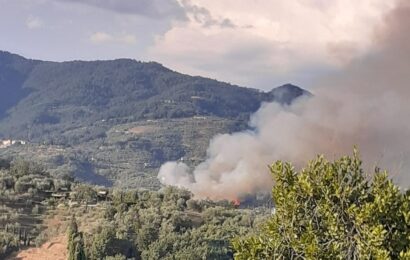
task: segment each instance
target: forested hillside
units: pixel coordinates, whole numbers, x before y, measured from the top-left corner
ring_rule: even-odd
[[[96,61],[88,62],[78,61],[58,63],[28,60],[22,57],[4,52],[0,52],[0,78],[1,102],[0,112],[3,117],[1,127],[3,136],[12,135],[19,138],[41,139],[44,131],[49,132],[56,128],[63,130],[70,127],[88,125],[99,120],[111,120],[115,119],[121,122],[129,122],[149,119],[172,118],[179,118],[197,116],[214,116],[226,118],[232,118],[243,117],[257,110],[263,101],[277,101],[281,103],[288,103],[297,97],[307,92],[292,85],[288,85],[270,92],[262,92],[255,89],[239,87],[209,79],[184,75],[170,70],[155,62],[146,63],[125,59],[109,61]]]
[[[185,75],[172,71],[155,62],[140,62],[133,60],[123,59],[108,61],[92,61],[52,62],[31,60],[5,52],[0,52],[0,139],[6,142],[11,141],[13,145],[0,145],[0,156],[19,156],[36,160],[46,165],[52,173],[74,173],[76,177],[96,183],[107,185],[124,182],[131,183],[135,186],[153,187],[158,185],[155,179],[155,174],[159,166],[166,161],[183,159],[189,164],[199,163],[204,157],[209,140],[216,134],[246,129],[249,115],[257,110],[263,102],[275,101],[284,104],[288,104],[298,97],[309,93],[298,87],[288,84],[267,92],[236,86],[210,79]]]

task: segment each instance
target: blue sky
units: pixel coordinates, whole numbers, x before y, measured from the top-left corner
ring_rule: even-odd
[[[20,54],[27,57],[54,61],[129,58],[145,61],[157,61],[172,69],[188,74],[205,76],[233,83],[267,90],[283,83],[291,82],[307,87],[313,84],[314,80],[331,71],[338,70],[349,64],[351,60],[372,53],[373,30],[380,26],[383,15],[394,7],[395,0],[287,0],[79,0],[0,0],[0,49]]]

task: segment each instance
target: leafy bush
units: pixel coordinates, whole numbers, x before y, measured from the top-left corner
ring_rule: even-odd
[[[245,239],[237,238],[233,243],[236,259],[391,259],[410,259],[410,192],[404,193],[388,178],[387,172],[380,172],[377,168],[372,179],[366,178],[361,166],[361,161],[356,151],[352,157],[347,156],[333,162],[328,162],[321,156],[310,162],[306,168],[299,172],[295,171],[291,164],[279,161],[271,166],[271,171],[276,183],[273,189],[273,197],[276,207],[276,211],[262,229],[258,235],[249,237]]]
[[[18,249],[20,245],[19,241],[15,236],[11,234],[6,232],[0,231],[0,257],[3,256],[4,256],[13,251]]]
[[[250,227],[256,224],[256,217],[251,217],[252,213],[247,210],[235,210],[224,202],[213,202],[201,203],[193,198],[190,192],[172,187],[167,187],[159,191],[135,190],[125,192],[117,190],[112,193],[112,205],[107,206],[101,216],[98,227],[85,234],[86,254],[91,259],[104,259],[104,257],[123,257],[139,259],[232,259],[233,254],[229,241],[236,235],[242,235],[250,231]]]

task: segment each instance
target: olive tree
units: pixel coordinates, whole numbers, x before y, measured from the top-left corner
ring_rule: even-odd
[[[273,190],[273,198],[275,205],[275,210],[271,217],[261,228],[258,234],[244,238],[238,238],[233,241],[236,259],[410,259],[410,191],[404,192],[389,179],[387,172],[381,172],[376,168],[373,174],[365,175],[357,151],[351,156],[347,156],[333,162],[328,162],[322,155],[310,162],[307,167],[298,172],[291,164],[278,161],[270,167],[275,183]]]

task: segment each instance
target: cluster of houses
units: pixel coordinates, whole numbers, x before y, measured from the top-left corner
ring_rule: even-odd
[[[4,139],[6,140],[0,140],[0,148],[6,148],[13,145],[25,145],[26,143],[26,141],[20,140]]]
[[[78,205],[78,202],[73,202],[71,199],[76,196],[75,195],[76,192],[69,189],[65,187],[60,187],[55,191],[51,190],[43,191],[42,192],[45,197],[51,197],[58,200],[63,201],[69,200],[71,206],[72,205]],[[90,201],[87,201],[87,203],[97,203],[102,201],[106,201],[110,200],[109,193],[108,189],[101,189],[96,192],[96,196],[94,200]]]

